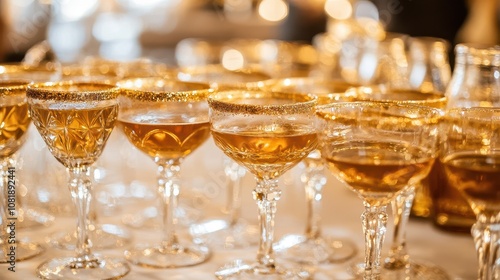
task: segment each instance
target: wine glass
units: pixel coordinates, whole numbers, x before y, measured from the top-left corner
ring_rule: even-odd
[[[309,95],[273,92],[262,90],[230,90],[219,92],[209,97],[210,117],[213,138],[217,146],[228,156],[243,166],[256,177],[257,185],[253,192],[253,197],[259,209],[260,239],[256,262],[237,260],[221,268],[216,273],[217,279],[307,279],[311,277],[311,273],[305,269],[294,266],[287,267],[276,262],[273,249],[275,215],[278,201],[281,195],[281,191],[278,185],[278,179],[283,173],[296,165],[317,147],[317,132],[315,126],[314,110],[316,103],[316,97]]]
[[[444,168],[445,177],[449,185],[457,189],[466,199],[476,215],[476,221],[471,230],[477,252],[479,266],[477,279],[483,280],[490,279],[498,279],[499,263],[498,253],[499,231],[500,203],[499,199],[500,189],[500,108],[482,108],[476,107],[474,108],[450,109],[446,113],[440,132],[440,154],[439,159]]]
[[[52,154],[66,169],[69,176],[68,186],[77,211],[77,242],[74,257],[63,257],[51,259],[39,265],[37,271],[40,277],[46,279],[115,279],[126,275],[130,270],[126,260],[112,258],[92,253],[92,241],[89,237],[89,213],[92,197],[91,165],[99,158],[114,127],[118,113],[118,101],[119,89],[115,86],[107,84],[76,82],[65,82],[55,83],[50,82],[28,85],[27,94],[30,115],[35,126]]]
[[[248,223],[245,219],[241,218],[241,186],[240,181],[246,173],[245,169],[229,157],[224,157],[223,166],[226,176],[226,208],[227,216],[222,218],[213,219],[209,219],[197,222],[190,226],[190,232],[198,242],[202,242],[217,248],[234,249],[247,247],[258,243],[258,230],[255,226]],[[251,69],[229,70],[220,65],[205,65],[207,66],[190,67],[179,69],[179,78],[182,80],[208,83],[214,88],[218,90],[239,89],[256,89],[262,86],[265,81],[270,81],[270,76],[256,69]]]
[[[16,227],[19,213],[16,203],[16,190],[17,186],[16,173],[16,159],[14,154],[21,148],[26,139],[26,132],[31,122],[28,113],[28,106],[26,102],[26,88],[29,82],[17,80],[2,80],[0,83],[0,178],[0,216],[0,263],[8,263],[30,258],[35,256],[43,252],[43,248],[36,243],[22,242],[15,240],[15,250],[11,250],[13,240],[8,231],[9,225],[12,224]]]
[[[304,185],[305,189],[307,207],[306,222],[306,228],[304,234],[290,234],[285,236],[274,245],[274,250],[285,258],[301,263],[307,263],[340,262],[348,259],[356,254],[356,249],[353,243],[348,240],[343,240],[337,237],[326,236],[322,233],[320,212],[323,189],[327,182],[327,177],[325,173],[325,168],[319,150],[315,150],[306,157],[302,162],[304,169],[301,176],[301,180]],[[346,91],[355,86],[339,80],[326,80],[315,78],[287,78],[268,81],[266,88],[272,91],[296,93],[305,92],[317,96],[319,105],[337,102],[348,101],[354,101],[355,92]]]
[[[121,129],[130,142],[137,148],[152,158],[158,167],[158,190],[161,196],[163,225],[162,240],[157,244],[141,244],[132,249],[125,252],[126,258],[135,264],[148,267],[161,268],[171,268],[195,265],[204,262],[209,258],[211,253],[205,245],[192,244],[188,241],[181,242],[176,232],[176,226],[179,220],[174,213],[176,209],[181,186],[179,175],[182,161],[210,137],[210,129],[208,115],[208,105],[206,99],[213,91],[208,84],[193,83],[155,78],[139,78],[119,81],[118,84],[121,89],[119,122]]]
[[[384,279],[396,278],[400,277],[400,272],[403,268],[407,275],[428,279],[449,279],[447,273],[435,265],[410,259],[407,246],[406,237],[406,227],[414,199],[416,194],[416,190],[424,187],[420,180],[413,185],[407,186],[404,190],[399,193],[391,203],[394,220],[394,227],[391,246],[389,251],[389,255],[384,259],[384,270],[382,272]],[[367,101],[381,101],[391,103],[424,106],[440,109],[444,109],[446,105],[447,99],[441,92],[427,92],[408,89],[402,90],[373,86],[371,87],[359,87],[355,89],[351,89],[348,91],[356,91],[356,100]],[[358,273],[362,273],[363,267],[363,263],[358,263],[354,269]]]
[[[37,82],[56,81],[60,76],[60,69],[58,64],[52,63],[47,63],[36,66],[31,66],[19,63],[18,63],[0,65],[0,80],[25,80],[31,82]],[[21,191],[26,183],[26,188],[39,188],[38,184],[30,185],[29,183],[23,182],[19,187],[17,194],[18,212],[16,228],[32,229],[43,226],[48,226],[52,224],[55,218],[52,214],[44,210],[44,207],[33,207],[30,202],[27,196],[23,196]],[[34,129],[28,129],[27,143],[24,147],[30,147],[35,146],[38,139],[34,139],[39,136],[34,133]],[[16,164],[21,168],[21,161]],[[44,177],[51,173],[45,172]],[[20,154],[24,154],[22,150]],[[21,172],[25,172],[24,170],[20,170]],[[50,153],[46,152],[47,156]],[[23,169],[27,167],[24,165]]]
[[[381,279],[380,257],[388,217],[386,211],[387,205],[410,185],[414,185],[427,176],[437,154],[438,124],[442,115],[440,110],[434,108],[389,102],[366,102],[350,102],[324,105],[318,109],[317,114],[320,120],[320,135],[321,155],[327,162],[330,170],[350,187],[363,201],[365,210],[362,216],[363,228],[365,236],[365,262],[363,266],[363,279]]]

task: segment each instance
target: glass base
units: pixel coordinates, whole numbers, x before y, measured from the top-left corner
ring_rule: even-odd
[[[382,267],[380,280],[398,280],[402,279],[423,280],[452,280],[451,276],[438,266],[420,261],[412,261],[404,267],[396,269],[389,269]],[[361,260],[358,262],[353,264],[350,269],[352,274],[358,276],[362,276],[364,272],[364,264]]]
[[[131,242],[132,238],[132,234],[128,230],[116,225],[110,224],[99,224],[101,225],[96,225],[94,229],[89,231],[89,238],[92,242],[92,247],[95,249],[107,249],[123,247]],[[76,231],[71,233],[65,232],[58,232],[51,235],[48,242],[55,248],[74,251],[76,248],[76,244],[77,240]]]
[[[159,245],[155,246],[142,245],[130,250],[125,251],[125,257],[134,264],[146,267],[157,268],[174,268],[190,266],[202,263],[209,259],[211,253],[208,247],[192,244],[194,245],[188,246],[178,245],[171,248],[164,247]]]
[[[63,279],[67,280],[78,279],[84,280],[91,279],[118,279],[123,277],[129,273],[130,268],[125,260],[103,257],[95,257],[94,259],[84,260],[79,260],[73,257],[67,257],[65,258],[58,258],[50,260],[39,265],[37,269],[39,277],[43,279]]]
[[[273,245],[273,249],[283,258],[289,260],[299,263],[311,264],[328,263],[337,263],[346,261],[354,256],[357,252],[356,246],[351,241],[328,237],[321,237],[314,239],[310,239],[303,235],[287,235]]]
[[[16,227],[20,229],[31,229],[39,227],[43,227],[51,225],[55,221],[55,217],[43,211],[37,209],[27,208],[19,208],[18,211],[18,215],[16,223]]]
[[[283,264],[270,267],[261,265],[257,263],[252,263],[241,260],[236,260],[221,268],[215,273],[216,279],[227,280],[290,280],[313,279],[313,269],[302,268],[292,265],[288,266]]]
[[[195,243],[206,244],[213,248],[222,249],[243,249],[258,244],[259,240],[259,230],[257,226],[249,225],[245,220],[240,219],[234,225],[225,220],[212,220],[204,221],[200,223],[192,225],[189,229],[190,233],[193,237]]]
[[[10,248],[11,244],[0,244],[0,263],[8,263],[12,261],[20,261],[32,258],[44,252],[44,248],[37,243],[25,242],[20,242],[16,241],[16,248],[12,255]],[[5,250],[7,250],[7,252],[4,251],[4,246],[6,246]],[[13,259],[7,254],[11,254]]]
[[[136,229],[161,229],[163,224],[161,220],[160,213],[157,206],[151,206],[136,214],[127,214],[122,218],[122,222],[129,227]],[[203,214],[201,210],[186,206],[180,205],[175,209],[175,213],[180,225],[187,227],[200,220]]]

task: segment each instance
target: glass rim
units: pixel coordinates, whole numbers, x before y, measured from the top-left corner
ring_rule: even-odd
[[[444,94],[443,92],[435,91],[423,91],[416,89],[392,89],[379,86],[361,86],[359,87],[354,87],[347,90],[349,91],[353,91],[358,101],[366,101],[391,102],[405,104],[422,104],[422,105],[430,103],[446,103],[448,98]],[[430,99],[404,99],[400,100],[386,99],[363,98],[359,95],[366,94],[364,95],[376,94],[380,95],[391,94],[400,94],[402,93],[406,93],[427,95],[437,97]],[[363,92],[367,89],[376,89],[372,92]]]
[[[392,102],[380,101],[355,101],[353,102],[346,102],[332,103],[324,105],[318,106],[316,109],[316,115],[319,117],[328,121],[337,119],[335,118],[337,117],[331,114],[332,109],[339,108],[351,108],[358,107],[358,109],[362,105],[367,108],[374,108],[378,109],[382,106],[388,108],[393,107],[397,107],[411,109],[415,109],[419,111],[425,112],[425,116],[420,115],[408,115],[408,119],[415,120],[424,119],[428,119],[428,123],[439,123],[444,116],[443,110],[431,107],[412,104],[401,104]],[[341,118],[348,119],[348,116],[343,115]],[[431,118],[428,117],[430,114]]]
[[[259,90],[228,90],[216,92],[208,97],[208,102],[211,109],[222,112],[242,114],[257,115],[272,115],[299,114],[313,112],[317,102],[317,97],[310,94],[292,93],[271,91]],[[290,103],[275,105],[271,104],[267,105],[229,102],[232,100],[242,100],[253,97],[254,98],[267,98],[290,99]]]
[[[263,88],[274,91],[291,92],[295,92],[302,93],[299,91],[289,90],[288,88],[298,87],[303,86],[313,86],[317,84],[330,87],[331,85],[333,88],[337,87],[346,90],[333,90],[328,93],[343,93],[349,89],[355,87],[359,87],[360,85],[353,84],[339,79],[335,80],[331,80],[319,77],[288,77],[284,78],[274,78],[267,80],[263,82]],[[317,95],[317,93],[311,92],[303,92],[310,94]]]
[[[484,119],[489,122],[500,121],[500,107],[468,107],[466,108],[462,107],[460,108],[449,108],[444,111],[444,115],[446,119],[476,119],[476,120],[480,119]],[[488,116],[484,116],[480,117],[481,116],[477,115],[481,113],[490,113],[498,114],[499,119],[492,119],[490,114]],[[466,113],[472,113],[472,115]]]
[[[141,101],[158,102],[167,101],[180,102],[201,101],[206,100],[209,95],[213,94],[214,90],[210,85],[206,83],[192,82],[177,80],[166,79],[157,77],[152,77],[148,78],[132,78],[119,80],[116,84],[123,96]],[[175,91],[161,90],[156,91],[152,90],[143,90],[138,87],[145,83],[143,82],[149,83],[153,86],[163,86],[168,84],[181,86],[192,87],[193,89]],[[136,82],[138,86],[133,86]],[[131,86],[127,86],[128,82]]]
[[[206,65],[187,66],[178,69],[177,78],[182,81],[205,82],[211,85],[216,88],[228,88],[232,89],[247,88],[258,88],[262,87],[263,83],[268,80],[272,79],[272,76],[270,74],[266,73],[260,69],[253,67],[245,67],[233,70],[226,68],[220,64],[208,64]],[[225,74],[229,74],[254,75],[262,77],[262,79],[256,79],[255,81],[241,82],[242,81],[234,82],[228,82],[206,81],[199,81],[195,78],[192,78],[192,76],[201,75],[210,75]]]
[[[0,97],[10,96],[13,95],[26,94],[27,87],[30,83],[31,82],[27,80],[17,79],[9,79],[1,80],[0,78]]]
[[[20,63],[7,63],[5,64],[0,64],[0,74],[9,74],[28,73],[32,74],[33,73],[38,73],[57,74],[62,70],[55,64],[48,63],[39,65],[40,66],[33,66],[27,65]]]
[[[28,85],[26,93],[27,97],[31,99],[58,101],[100,101],[116,99],[119,95],[119,88],[113,84],[101,82],[84,82],[62,81],[60,82],[55,82],[33,83]],[[76,89],[80,87],[83,89]]]

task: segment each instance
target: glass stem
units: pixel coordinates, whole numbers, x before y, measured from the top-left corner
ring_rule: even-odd
[[[90,176],[90,172],[91,168],[87,166],[82,166],[80,167],[76,167],[68,168],[67,171],[69,175],[69,187],[73,201],[75,204],[78,218],[76,231],[77,235],[76,252],[77,261],[89,261],[93,259],[93,257],[91,253],[92,243],[89,237],[89,217],[92,194],[92,186]]]
[[[301,176],[301,180],[305,185],[307,212],[305,236],[309,239],[318,239],[321,235],[321,216],[320,216],[322,192],[323,188],[326,183],[326,177],[324,173],[324,167],[323,165],[313,161],[307,161],[305,170]]]
[[[227,159],[224,161],[225,169],[225,173],[228,179],[226,187],[227,193],[227,199],[226,210],[228,213],[229,221],[229,225],[234,226],[236,225],[240,217],[241,209],[241,186],[240,182],[245,173],[245,169],[231,159]]]
[[[415,186],[409,186],[396,197],[391,203],[394,219],[394,228],[392,244],[388,256],[385,260],[384,268],[389,269],[399,269],[405,267],[409,262],[409,255],[407,250],[406,237],[406,227],[408,222],[411,209],[415,195]]]
[[[253,198],[256,200],[259,211],[259,217],[260,235],[261,237],[257,255],[257,260],[261,269],[270,273],[275,270],[275,262],[273,249],[274,231],[274,227],[277,201],[280,199],[281,193],[278,186],[278,180],[274,179],[269,180],[263,179],[257,179],[257,185],[253,192]]]
[[[0,177],[1,175],[0,182],[0,238],[0,242],[2,249],[5,254],[9,251],[7,249],[9,244],[6,242],[8,239],[7,226],[8,222],[7,217],[7,205],[8,175],[8,168],[10,163],[9,158],[5,157],[0,159]],[[1,257],[6,257],[5,255]]]
[[[163,209],[162,213],[163,221],[163,232],[162,247],[166,250],[176,250],[179,245],[178,237],[175,228],[178,222],[175,213],[178,203],[180,188],[180,182],[179,178],[181,159],[174,159],[163,162],[157,162],[158,166],[158,180],[159,192],[161,197]]]
[[[365,266],[363,280],[376,280],[380,279],[380,263],[381,251],[385,235],[388,216],[386,212],[386,206],[372,206],[365,202],[365,210],[362,215],[363,231],[365,235]]]
[[[498,279],[500,278],[497,272],[498,268],[497,260],[499,252],[499,245],[498,241],[500,237],[500,219],[499,215],[488,216],[483,214],[479,214],[476,222],[473,226],[471,230],[477,252],[479,265],[478,274],[478,280],[485,280]]]

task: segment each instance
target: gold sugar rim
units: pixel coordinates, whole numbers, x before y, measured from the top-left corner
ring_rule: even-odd
[[[421,112],[424,111],[426,116],[407,115],[409,116],[404,118],[410,121],[419,121],[419,123],[436,124],[440,122],[443,118],[443,111],[432,107],[422,106],[411,104],[403,104],[391,102],[379,101],[357,101],[355,102],[332,103],[327,105],[319,106],[316,111],[316,115],[321,118],[330,121],[336,121],[347,124],[359,123],[358,115],[352,116],[345,114],[338,116],[331,113],[331,108],[345,108],[349,107],[353,108],[363,104],[363,108],[368,109],[376,108],[375,109],[394,107],[403,107],[409,109],[414,109]],[[381,111],[379,115],[383,116],[402,117],[400,116],[396,116],[389,113],[383,115]],[[430,114],[430,117],[426,117]]]
[[[178,102],[190,102],[206,100],[208,96],[215,91],[211,88],[209,84],[176,80],[172,80],[160,78],[132,78],[130,79],[124,79],[117,82],[117,85],[124,96],[142,101],[155,102],[167,101]],[[140,90],[139,85],[135,87],[125,85],[129,83],[133,84],[141,82],[141,86],[145,82],[152,86],[161,87],[159,86],[172,85],[182,87],[183,85],[186,89],[176,91],[172,90],[160,90],[156,91],[150,90]],[[192,90],[187,88],[192,87]],[[158,83],[161,84],[154,85]]]
[[[317,97],[309,94],[292,93],[257,90],[229,90],[227,91],[221,91],[209,96],[208,101],[210,107],[215,110],[225,112],[232,113],[258,115],[272,115],[299,114],[313,112],[317,102]],[[231,100],[244,100],[248,98],[264,98],[289,99],[291,102],[287,104],[273,105],[263,105],[240,103],[231,102]]]
[[[500,119],[492,119],[491,116],[481,116],[477,115],[478,113],[493,112],[499,116],[500,118],[500,108],[498,107],[470,107],[468,108],[452,108],[445,110],[444,114],[444,118],[447,119],[461,119],[459,120],[467,119],[471,119],[480,120],[485,119],[485,122],[500,121]],[[476,113],[473,115],[466,115],[464,114],[468,112]]]
[[[272,79],[271,75],[264,72],[259,69],[256,69],[252,67],[247,67],[239,69],[233,70],[228,69],[219,64],[208,64],[210,65],[194,66],[185,67],[178,69],[177,75],[178,79],[185,81],[201,82],[208,83],[215,86],[218,90],[243,89],[255,89],[260,88],[265,81]],[[203,80],[200,81],[199,78],[192,78],[192,76],[197,75],[207,75],[226,74],[247,75],[255,75],[260,78],[254,81],[244,82],[222,82]],[[184,78],[183,75],[189,75],[191,78]]]
[[[33,66],[25,65],[21,63],[15,63],[11,64],[0,64],[0,75],[3,74],[24,73],[22,72],[28,73],[39,72],[56,74],[56,73],[60,72],[60,69],[58,69],[57,65],[53,64],[43,64],[39,66]]]
[[[16,80],[18,79],[13,80],[7,79],[9,80],[1,80],[0,78],[0,97],[13,95],[24,94],[26,93],[27,86],[28,86],[30,82],[26,80]]]
[[[30,98],[42,100],[67,101],[100,101],[116,99],[119,94],[119,88],[115,85],[107,83],[85,82],[79,82],[66,81],[62,82],[51,82],[30,84],[27,88],[27,97]],[[80,89],[76,88],[80,87]]]

